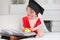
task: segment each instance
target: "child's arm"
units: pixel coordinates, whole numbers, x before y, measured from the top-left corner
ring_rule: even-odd
[[[41,25],[40,25],[36,27],[31,30],[33,31],[37,30],[38,32],[37,36],[35,37],[44,37],[44,32],[40,29]]]
[[[41,26],[41,24],[36,27],[34,28],[31,28],[32,31],[38,30]]]
[[[38,30],[38,33],[36,37],[41,37],[39,38],[44,37],[44,32],[42,30]]]
[[[45,23],[44,25],[44,21],[41,14],[39,12],[38,17],[40,18],[41,22],[42,25],[41,25],[40,29],[44,32],[49,32],[48,29],[47,30]]]

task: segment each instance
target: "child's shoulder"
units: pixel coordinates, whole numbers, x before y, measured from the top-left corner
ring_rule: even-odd
[[[21,18],[24,20],[29,19],[27,18],[29,17],[25,16]]]
[[[26,16],[21,17],[24,19],[28,17]]]

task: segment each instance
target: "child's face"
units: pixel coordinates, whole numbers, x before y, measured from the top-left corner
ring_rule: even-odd
[[[29,7],[27,7],[26,12],[27,12],[27,16],[32,19],[33,18],[37,16],[34,10],[33,10]]]

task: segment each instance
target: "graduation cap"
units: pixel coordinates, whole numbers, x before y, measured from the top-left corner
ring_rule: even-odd
[[[35,0],[29,0],[29,2],[28,6],[36,12],[36,14],[40,13],[43,14],[44,10]]]

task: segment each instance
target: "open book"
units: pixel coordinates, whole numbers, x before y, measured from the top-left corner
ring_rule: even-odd
[[[2,30],[1,29],[0,34],[3,34],[9,36],[13,35],[18,36],[31,36],[36,34],[34,32],[26,33],[18,31],[14,30],[16,31],[10,30]]]

